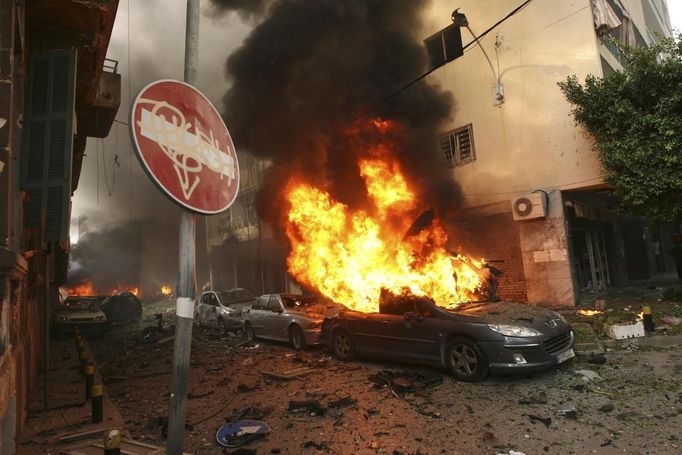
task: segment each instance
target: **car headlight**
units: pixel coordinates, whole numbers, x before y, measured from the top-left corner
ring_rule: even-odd
[[[105,317],[103,316],[98,316],[94,319],[97,321],[104,321],[105,319]]]
[[[58,317],[57,320],[59,322],[66,322],[67,320],[67,318],[65,317]]]
[[[488,324],[488,327],[492,330],[505,336],[518,337],[528,337],[539,336],[542,334],[538,330],[528,327],[520,326],[516,325],[502,324]]]
[[[316,322],[313,322],[309,323],[308,328],[311,329],[316,329],[321,327],[322,326],[322,322],[320,321]]]

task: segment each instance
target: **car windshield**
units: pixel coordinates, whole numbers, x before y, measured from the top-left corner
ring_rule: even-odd
[[[313,299],[300,297],[301,296],[289,296],[281,295],[281,298],[286,308],[291,309],[300,309],[311,305],[311,304],[315,303]]]
[[[225,305],[229,305],[248,302],[254,300],[255,300],[255,296],[249,291],[245,289],[237,289],[239,290],[234,290],[222,292],[219,293],[220,301]]]
[[[91,310],[96,308],[96,304],[99,299],[91,298],[67,298],[64,302],[61,308],[64,311],[78,311]]]

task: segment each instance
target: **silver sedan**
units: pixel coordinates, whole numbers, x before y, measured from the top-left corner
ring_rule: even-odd
[[[295,350],[299,350],[307,346],[319,343],[323,318],[339,313],[337,305],[318,302],[313,299],[294,294],[267,294],[258,298],[253,305],[244,307],[242,313],[242,319],[247,337],[252,340],[258,338],[289,342]]]

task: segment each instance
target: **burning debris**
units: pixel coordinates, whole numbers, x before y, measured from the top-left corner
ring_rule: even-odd
[[[576,313],[582,316],[586,316],[589,317],[603,315],[604,313],[603,311],[590,309],[579,309]]]

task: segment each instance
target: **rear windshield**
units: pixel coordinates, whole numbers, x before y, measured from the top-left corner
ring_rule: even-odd
[[[225,305],[229,305],[233,304],[249,302],[255,299],[255,296],[249,291],[245,289],[239,289],[241,290],[228,291],[219,293],[221,302]]]

